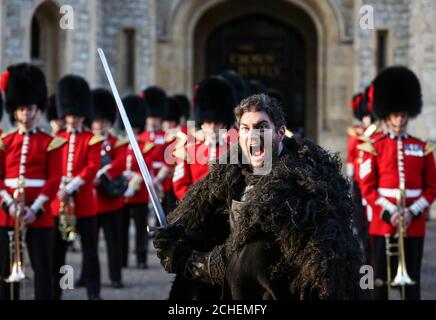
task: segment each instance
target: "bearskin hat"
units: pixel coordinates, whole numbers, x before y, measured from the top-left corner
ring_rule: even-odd
[[[187,119],[191,118],[190,117],[191,105],[190,101],[186,95],[182,94],[178,94],[173,96],[177,103],[180,111],[180,116],[184,116]]]
[[[145,100],[139,96],[135,95],[128,95],[121,100],[123,104],[128,118],[132,127],[134,128],[138,128],[141,133],[144,130],[146,117],[147,107]],[[120,123],[121,128],[123,128],[122,120]]]
[[[48,122],[59,119],[57,111],[56,103],[56,99],[54,94],[53,93],[50,97],[49,95],[48,101],[46,113],[46,117]]]
[[[94,109],[94,119],[106,119],[113,123],[115,122],[117,112],[117,108],[115,99],[110,91],[103,88],[93,89],[92,94]]]
[[[1,75],[1,87],[5,94],[5,99],[6,111],[13,114],[18,106],[24,106],[34,104],[42,111],[44,111],[46,107],[48,94],[46,80],[44,73],[39,69],[27,63],[23,63],[15,65],[9,66],[5,72]]]
[[[229,128],[234,122],[233,110],[237,104],[234,91],[230,83],[221,77],[213,76],[203,80],[195,86],[194,103],[195,120],[201,124],[206,121],[222,123]]]
[[[168,100],[167,96],[164,90],[157,86],[151,86],[143,90],[142,94],[147,106],[147,117],[152,117],[163,118]]]
[[[64,118],[67,115],[72,115],[84,117],[87,119],[92,119],[93,115],[93,108],[91,91],[87,81],[80,76],[74,75],[67,75],[59,80],[56,90],[56,102],[58,114],[60,118]]]
[[[374,101],[373,106],[376,116],[380,119],[384,119],[392,113],[406,112],[412,118],[420,114],[422,107],[422,98],[420,82],[415,73],[406,67],[402,66],[393,66],[385,69],[379,73],[373,82],[374,90]]]
[[[221,76],[227,80],[232,86],[234,88],[237,100],[237,104],[239,104],[242,100],[250,95],[250,89],[248,85],[245,80],[244,80],[240,74],[233,70],[228,70],[224,72],[219,75]]]
[[[169,97],[168,100],[163,117],[163,120],[171,121],[175,121],[178,124],[180,120],[181,115],[180,108],[177,101],[174,97]]]

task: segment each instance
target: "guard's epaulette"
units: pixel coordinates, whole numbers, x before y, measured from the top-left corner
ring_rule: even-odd
[[[54,137],[50,143],[47,148],[47,152],[49,152],[58,148],[65,144],[67,141],[68,140],[58,137]]]
[[[425,149],[424,154],[427,155],[435,151],[436,149],[436,143],[432,142],[427,142],[425,146]]]
[[[105,137],[101,135],[94,135],[90,140],[88,144],[90,146],[94,145],[105,140]]]
[[[6,138],[8,136],[17,132],[19,130],[17,129],[13,129],[13,130],[6,132],[4,132],[1,136],[2,139]]]
[[[3,151],[4,149],[4,144],[2,139],[0,136],[0,150]]]
[[[124,145],[129,143],[129,140],[126,138],[118,138],[114,145],[114,148],[117,148]]]
[[[359,136],[363,134],[363,129],[359,127],[348,127],[347,130],[347,132],[350,136],[355,137]]]
[[[142,151],[143,154],[145,154],[149,152],[155,145],[153,142],[146,142]]]
[[[366,152],[370,153],[376,156],[377,156],[377,153],[372,144],[371,141],[367,141],[363,143],[362,143],[357,146],[358,149],[363,151]]]

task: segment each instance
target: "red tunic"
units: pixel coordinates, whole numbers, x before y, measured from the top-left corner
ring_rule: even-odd
[[[120,177],[123,173],[125,169],[125,159],[127,151],[128,144],[128,140],[121,140],[113,136],[108,136],[102,144],[102,148],[101,153],[103,157],[105,153],[112,159],[111,163],[100,169],[102,174],[103,173],[108,176],[109,179],[115,179]],[[124,206],[124,197],[109,197],[105,195],[97,188],[96,198],[97,204],[97,213],[105,213],[114,211],[119,209]]]
[[[93,182],[100,167],[101,157],[101,152],[103,137],[94,136],[89,130],[82,130],[76,133],[72,171],[73,177],[78,177],[84,181],[84,184],[80,186],[74,195],[75,213],[77,217],[87,217],[96,215],[97,209],[94,186]],[[67,168],[68,150],[71,133],[66,130],[62,130],[58,132],[58,136],[63,138],[68,141],[62,148],[61,175],[67,176]],[[57,196],[51,204],[53,213],[55,216],[59,215],[60,202]]]
[[[383,237],[385,234],[394,235],[395,227],[381,219],[382,212],[396,203],[396,196],[401,181],[405,182],[406,196],[406,206],[410,208],[419,204],[422,208],[423,214],[414,219],[407,230],[407,236],[416,237],[423,237],[425,233],[425,225],[427,209],[436,197],[436,169],[435,162],[430,145],[416,138],[409,136],[399,140],[388,135],[384,135],[373,143],[365,143],[358,147],[365,152],[359,171],[360,184],[364,198],[366,199],[373,212],[373,217],[370,223],[369,234]]]
[[[148,131],[144,131],[138,138],[145,143],[144,155],[149,166],[150,174],[154,177],[158,177],[160,172],[165,172],[164,175],[165,177],[162,182],[163,192],[168,192],[172,188],[171,173],[173,164],[168,164],[165,159],[165,152],[171,141],[165,140],[165,132],[161,131],[154,133]]]
[[[214,162],[229,150],[229,139],[223,140],[220,144],[213,146],[209,146],[202,138],[197,135],[196,141],[188,141],[180,148],[176,149],[177,160],[177,164],[174,170],[173,181],[173,185],[174,193],[177,199],[181,200],[191,185],[205,177],[208,172],[210,161]]]
[[[127,151],[124,157],[124,168],[126,176],[134,176],[140,180],[139,188],[132,197],[124,197],[124,202],[128,204],[135,203],[148,203],[149,198],[147,189],[143,180],[141,172],[133,151],[129,143]],[[140,149],[144,156],[145,148],[145,143],[139,140],[138,143]],[[150,165],[145,157],[144,157],[147,167],[150,171]]]
[[[37,129],[36,132],[29,135],[28,149],[25,164],[24,175],[26,186],[24,190],[25,205],[30,207],[39,196],[47,198],[43,204],[43,214],[37,218],[35,222],[27,226],[28,228],[41,227],[53,227],[53,218],[50,203],[56,196],[61,177],[61,151],[66,141],[52,136]],[[24,135],[15,130],[14,132],[6,135],[0,140],[0,190],[5,190],[12,198],[17,185],[17,180],[19,176],[19,169]],[[15,220],[2,210],[0,210],[0,226],[5,226],[12,227]]]

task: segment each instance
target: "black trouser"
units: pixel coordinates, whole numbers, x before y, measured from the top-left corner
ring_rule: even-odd
[[[97,219],[95,216],[78,218],[76,228],[80,237],[83,256],[83,273],[88,296],[90,298],[99,296],[101,284],[100,279],[100,270],[98,254],[97,227]],[[63,240],[60,233],[57,228],[55,228],[54,235],[54,248],[53,271],[53,284],[54,298],[57,299],[61,298],[60,280],[62,276],[60,269],[65,263],[66,254],[69,243]],[[58,218],[55,219],[56,227],[58,224]]]
[[[362,251],[364,264],[370,264],[370,245],[368,229],[369,229],[369,225],[366,214],[365,209],[366,209],[362,204],[362,197],[360,189],[357,182],[353,180],[353,195],[354,211],[353,218],[354,226]]]
[[[405,286],[405,300],[420,300],[420,276],[424,241],[424,237],[405,237],[405,256],[407,272],[411,279],[416,282],[416,285]],[[385,238],[381,236],[372,236],[373,246],[373,262],[375,279],[380,279],[385,282],[387,278],[387,263],[385,249]],[[377,300],[385,300],[388,298],[386,285],[381,286],[375,286],[375,293],[374,298]],[[391,280],[393,280],[397,272],[397,265],[398,260],[397,257],[391,257]],[[391,243],[396,243],[397,239],[391,236],[390,239]]]
[[[97,215],[98,229],[102,228],[104,233],[106,244],[108,259],[108,264],[109,274],[111,281],[115,281],[119,282],[122,280],[121,271],[121,214],[122,214],[120,210],[110,212],[100,213]]]
[[[36,300],[47,300],[52,298],[51,285],[51,262],[52,228],[29,228],[26,232],[26,238],[25,240],[28,254],[30,259],[30,263],[34,273],[34,295]],[[14,230],[12,228],[0,227],[0,234],[0,300],[7,300],[11,299],[11,285],[6,283],[4,279],[8,277],[10,273],[10,257],[9,248],[10,250],[8,231]],[[14,284],[14,299],[19,298],[19,284]]]
[[[122,242],[121,240],[122,248],[122,266],[127,267],[128,265],[129,243],[129,233],[130,218],[133,218],[135,223],[135,251],[138,265],[140,263],[147,263],[148,241],[148,234],[146,228],[147,221],[148,217],[148,203],[136,203],[134,204],[126,204],[124,208],[122,214]]]

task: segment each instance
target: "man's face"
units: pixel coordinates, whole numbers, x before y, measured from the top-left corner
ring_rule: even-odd
[[[155,117],[147,117],[146,120],[146,130],[152,132],[157,132],[161,130],[161,118]]]
[[[97,133],[102,134],[106,134],[109,130],[111,126],[111,122],[109,120],[105,119],[94,119],[92,123],[92,130]]]
[[[261,111],[262,112],[247,112],[243,114],[239,122],[239,144],[242,151],[249,161],[253,168],[263,168],[265,159],[276,159],[282,148],[282,143],[285,133],[284,127],[280,128],[277,130],[269,117],[265,112]],[[270,138],[266,135],[270,135],[272,143],[270,147],[265,144],[266,138]]]
[[[33,105],[20,106],[16,109],[15,114],[16,119],[19,124],[28,127],[33,126],[36,122],[38,111],[36,104],[31,104]]]
[[[387,128],[390,130],[395,134],[399,134],[404,132],[408,129],[407,128],[409,117],[407,113],[401,112],[403,113],[393,113],[389,115],[386,121],[385,120]]]
[[[82,117],[74,115],[67,115],[65,118],[65,119],[67,126],[73,129],[77,129],[81,127],[83,123],[84,119],[84,117]]]
[[[363,126],[366,128],[370,126],[372,122],[371,120],[371,116],[367,115],[368,116],[364,116],[362,119]]]

